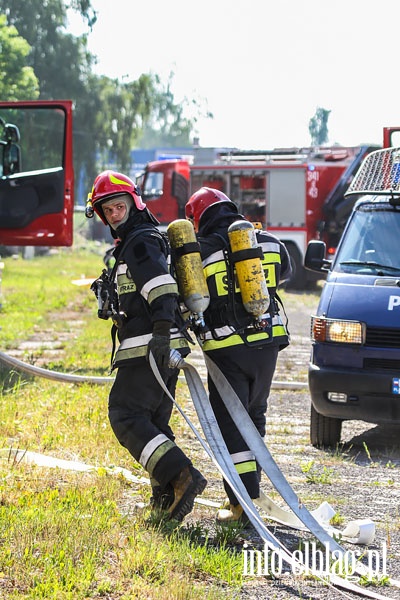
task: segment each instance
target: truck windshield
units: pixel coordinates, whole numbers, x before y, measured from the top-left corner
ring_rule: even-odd
[[[142,196],[145,202],[152,200],[160,198],[163,194],[163,186],[164,174],[161,172],[148,172],[144,178],[143,183]]]
[[[381,208],[368,206],[362,207],[353,214],[341,241],[335,260],[334,269],[344,272],[384,275],[400,275],[400,255],[399,251],[400,231],[400,211],[386,207]]]

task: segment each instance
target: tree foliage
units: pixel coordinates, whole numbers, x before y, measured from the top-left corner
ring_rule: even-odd
[[[311,138],[311,144],[317,146],[322,145],[328,141],[328,127],[327,125],[329,116],[331,111],[320,107],[316,109],[315,115],[310,119],[309,124],[309,131]]]
[[[27,2],[23,0],[0,0],[0,11],[7,15],[8,23],[15,26],[22,37],[27,41],[31,48],[27,63],[32,66],[40,82],[40,99],[78,99],[85,89],[86,78],[94,63],[94,58],[87,50],[87,36],[76,37],[66,33],[67,21],[67,7],[63,0],[31,0]],[[87,11],[86,1],[82,0]],[[74,4],[79,5],[78,0]]]
[[[135,146],[145,121],[150,115],[154,102],[154,90],[152,77],[148,75],[141,75],[137,81],[122,83],[117,80],[112,80],[103,76],[98,82],[97,88],[103,109],[102,119],[106,118],[106,123],[99,124],[99,128],[102,132],[102,139],[98,140],[99,146],[97,150],[103,168],[110,159],[115,162],[120,170],[129,172],[131,165],[131,149]]]
[[[7,21],[6,16],[0,14],[0,71],[1,75],[0,82],[0,98],[5,101],[13,101],[25,99],[36,99],[39,95],[39,83],[32,67],[26,66],[26,59],[30,51],[30,47],[26,40],[19,35],[17,29],[13,26],[7,26]]]
[[[94,114],[86,107],[91,103],[88,81],[95,59],[87,50],[87,36],[75,37],[66,32],[67,22],[67,6],[63,0],[29,0],[0,0],[0,12],[7,15],[8,23],[14,25],[32,48],[27,58],[27,64],[33,68],[39,80],[40,90],[40,99],[72,99],[74,103],[74,164],[76,174],[89,172],[93,174],[96,170],[95,164],[96,158],[93,149],[92,137],[81,135],[83,126],[91,130],[95,120]],[[82,17],[91,24],[95,19],[89,0],[74,0],[73,9],[82,10]],[[24,99],[33,99],[27,95]],[[85,182],[86,188],[89,182]]]
[[[157,146],[186,146],[191,144],[191,138],[194,132],[199,115],[212,119],[213,114],[204,108],[204,102],[194,97],[190,101],[185,97],[180,103],[176,103],[172,90],[174,74],[172,71],[165,85],[157,75],[153,76],[154,107],[145,121],[140,139],[140,146],[145,148]]]
[[[172,76],[164,86],[157,75],[143,74],[135,81],[120,81],[103,76],[97,76],[92,72],[96,59],[87,49],[87,38],[96,22],[96,14],[89,0],[10,0],[0,0],[0,12],[7,16],[8,26],[14,26],[21,37],[26,40],[28,51],[24,56],[24,66],[37,75],[40,88],[40,99],[72,99],[74,103],[74,163],[76,172],[85,189],[89,188],[97,172],[105,167],[112,166],[122,171],[129,171],[131,164],[131,151],[139,142],[168,145],[189,145],[192,130],[196,122],[196,115],[191,118],[185,117],[184,110],[185,103],[176,103],[171,89]],[[68,33],[68,8],[79,12],[87,27],[87,34],[77,37]],[[35,99],[35,89],[21,88],[21,99]],[[17,74],[14,66],[10,71],[10,79]],[[0,59],[7,59],[0,48]]]

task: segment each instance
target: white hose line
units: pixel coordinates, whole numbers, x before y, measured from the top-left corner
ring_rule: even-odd
[[[105,385],[114,381],[114,377],[105,377],[83,376],[53,371],[32,365],[24,362],[5,353],[0,352],[0,362],[12,367],[19,371],[25,372],[32,375],[41,377],[62,382],[73,383],[88,383],[98,385]],[[309,385],[305,382],[291,382],[273,381],[271,387],[275,389],[306,389]],[[184,376],[179,376],[179,380],[186,381]],[[204,382],[207,379],[202,378]]]
[[[76,383],[89,383],[99,385],[103,385],[114,381],[114,377],[100,377],[82,376],[57,372],[49,370],[26,363],[8,355],[0,351],[0,361],[18,370],[37,376],[61,382]]]
[[[178,404],[167,388],[157,367],[153,354],[150,352],[149,359],[150,365],[157,380],[165,393],[170,399],[183,417],[220,473],[232,489],[242,505],[245,509],[246,515],[266,546],[274,551],[281,559],[292,567],[297,566],[301,572],[305,565],[294,556],[268,529],[261,518],[235,468],[224,441],[204,388],[201,379],[194,366],[181,359],[178,367],[185,369],[185,375],[192,399],[201,425],[207,441],[203,440],[199,432]],[[351,599],[342,589],[356,591],[361,590],[361,594],[377,600],[389,600],[386,596],[363,590],[356,585],[336,575],[331,575],[331,582],[311,569],[313,576],[328,587],[334,589],[345,598]]]

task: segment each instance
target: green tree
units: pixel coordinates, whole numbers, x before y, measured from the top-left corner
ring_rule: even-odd
[[[143,130],[140,140],[141,147],[162,146],[173,147],[191,145],[192,141],[191,138],[195,130],[198,119],[200,115],[212,119],[213,114],[204,108],[204,102],[195,97],[190,100],[184,98],[182,102],[177,103],[172,90],[174,74],[172,71],[165,85],[157,75],[153,76],[154,102],[154,107],[143,125]]]
[[[145,121],[149,117],[154,105],[154,93],[153,80],[151,76],[142,74],[137,81],[123,83],[119,81],[103,77],[98,80],[96,89],[102,105],[101,119],[103,123],[98,123],[98,129],[101,133],[97,140],[97,152],[102,168],[111,162],[121,171],[129,172],[131,165],[131,151],[136,145]]]
[[[320,146],[328,141],[328,127],[327,125],[329,116],[331,111],[320,107],[316,109],[315,115],[310,119],[309,124],[309,131],[311,138],[311,144],[315,146]]]
[[[111,165],[123,171],[129,171],[131,149],[144,139],[143,133],[156,144],[174,145],[190,143],[190,133],[196,122],[196,115],[191,118],[185,117],[183,106],[175,102],[171,86],[171,77],[165,87],[156,75],[143,75],[136,81],[120,81],[101,76],[95,76],[92,71],[96,58],[87,50],[87,38],[96,21],[96,15],[89,0],[72,0],[68,3],[63,0],[0,0],[0,12],[6,13],[9,25],[14,25],[31,46],[31,51],[26,58],[26,64],[33,68],[39,80],[41,99],[72,99],[74,103],[74,162],[77,179],[85,190],[89,188],[98,170]],[[67,11],[68,7],[78,11],[87,25],[87,33],[77,38],[67,33]],[[84,200],[77,197],[77,202]]]
[[[7,14],[8,24],[16,27],[19,33],[31,45],[31,51],[27,59],[27,64],[33,68],[40,82],[40,99],[50,99],[75,98],[81,93],[84,86],[86,73],[90,72],[95,59],[87,50],[87,36],[76,37],[66,33],[67,19],[67,4],[62,0],[31,0],[27,2],[23,0],[0,0],[0,12]],[[74,0],[73,7],[78,11],[82,5],[82,17],[92,24],[96,17],[89,18],[90,0]]]
[[[7,26],[7,21],[6,16],[0,14],[0,71],[1,75],[0,82],[0,98],[5,101],[15,101],[25,99],[36,99],[39,95],[39,83],[32,67],[26,66],[26,59],[30,51],[30,47],[27,41],[19,35],[17,29],[13,26]]]
[[[32,48],[25,63],[33,68],[39,80],[40,90],[40,99],[72,99],[74,103],[74,167],[79,181],[82,170],[85,177],[87,165],[91,166],[90,173],[95,171],[94,165],[96,160],[92,136],[82,134],[83,130],[90,131],[95,124],[95,115],[91,110],[92,101],[88,84],[95,58],[87,49],[87,35],[76,37],[67,33],[67,7],[79,11],[90,28],[95,23],[95,13],[91,7],[90,0],[74,0],[69,6],[62,0],[29,0],[0,0],[0,11],[7,15],[8,23],[15,26]],[[81,198],[75,198],[79,202]]]

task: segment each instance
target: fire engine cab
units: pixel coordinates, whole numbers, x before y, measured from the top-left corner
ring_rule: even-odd
[[[304,256],[309,240],[318,238],[325,239],[333,253],[351,207],[341,210],[340,217],[332,216],[333,207],[342,209],[343,194],[366,154],[379,146],[334,147],[277,149],[270,151],[250,151],[228,150],[222,151],[204,148],[194,149],[192,158],[159,160],[148,163],[138,182],[141,186],[143,198],[162,225],[166,226],[175,219],[184,217],[184,207],[190,195],[203,186],[213,187],[222,191],[238,205],[239,212],[252,221],[260,223],[285,243],[292,259],[294,275],[288,287],[303,289],[308,283],[316,280],[316,276],[303,268]],[[333,242],[326,239],[328,232]]]

